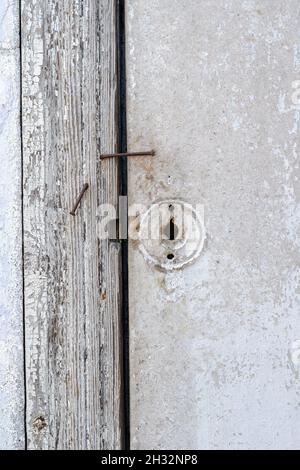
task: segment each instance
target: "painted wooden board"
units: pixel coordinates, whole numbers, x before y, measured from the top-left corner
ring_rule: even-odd
[[[190,204],[203,206],[206,238],[203,250],[193,263],[175,271],[171,269],[181,251],[174,245],[173,260],[167,258],[171,253],[157,250],[159,261],[169,263],[170,270],[155,268],[150,244],[130,241],[129,268],[131,391],[131,445],[136,449],[300,449],[300,388],[299,375],[300,359],[299,235],[300,231],[299,152],[300,7],[299,0],[129,0],[127,4],[128,146],[131,151],[155,148],[157,157],[131,160],[129,167],[129,203],[150,205],[158,201],[178,199]]]
[[[116,4],[115,0],[64,0],[22,0],[22,43],[24,171],[24,225],[27,422],[28,447],[32,449],[115,449],[122,447],[121,352],[120,344],[119,271],[120,248],[118,244],[99,239],[97,226],[99,215],[98,206],[104,202],[116,203],[118,187],[118,167],[112,159],[100,164],[99,153],[115,151],[117,142]],[[68,213],[85,182],[90,185],[74,218]]]
[[[25,445],[24,420],[24,395],[23,340],[22,245],[22,185],[21,181],[22,169],[20,129],[20,86],[19,33],[19,13],[18,2],[12,2],[8,0],[1,0],[0,5],[0,150],[0,307],[0,449],[24,449]]]

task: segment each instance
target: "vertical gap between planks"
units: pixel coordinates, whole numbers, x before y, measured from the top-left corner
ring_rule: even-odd
[[[129,324],[128,285],[128,229],[127,232],[127,239],[121,240],[121,246],[122,292],[122,301],[121,305],[122,315],[123,345],[123,382],[124,404],[124,444],[125,450],[130,450],[130,390],[129,386],[130,380],[129,347]],[[120,152],[127,152],[127,129],[126,106],[126,41],[125,18],[125,0],[119,0],[117,5],[118,9],[117,19],[118,23],[116,30],[117,31],[119,90],[119,148]],[[127,163],[127,158],[120,158],[120,186],[119,191],[121,196],[128,196],[127,177],[128,172]]]

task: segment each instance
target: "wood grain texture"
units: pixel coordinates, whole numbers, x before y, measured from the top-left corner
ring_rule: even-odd
[[[120,250],[118,243],[100,240],[98,235],[99,205],[104,202],[116,203],[118,195],[118,164],[112,160],[100,163],[99,153],[117,150],[117,111],[116,0],[23,0],[22,5],[23,137],[24,141],[24,214],[26,351],[27,421],[28,447],[35,449],[119,449],[122,445],[122,410],[121,329],[119,291]],[[75,217],[70,216],[69,211],[82,187],[87,182],[89,186]]]

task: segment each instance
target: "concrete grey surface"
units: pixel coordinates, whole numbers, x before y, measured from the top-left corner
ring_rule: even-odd
[[[299,229],[300,217],[299,124],[300,110],[296,81],[300,79],[300,2],[295,0],[128,0],[127,5],[128,143],[129,150],[135,151],[156,148],[156,158],[132,159],[129,165],[129,203],[143,203],[147,205],[166,198],[178,198],[190,203],[204,205],[207,236],[204,249],[195,263],[176,272],[162,272],[152,267],[142,255],[137,242],[130,242],[130,348],[131,370],[131,432],[133,449],[299,449],[300,445],[300,344]]]
[[[21,155],[20,132],[20,81],[19,70],[20,66],[19,55],[19,3],[7,0],[0,0],[0,156],[0,306],[0,449],[24,449],[24,401],[23,378],[23,340],[22,317],[22,234],[21,211]]]

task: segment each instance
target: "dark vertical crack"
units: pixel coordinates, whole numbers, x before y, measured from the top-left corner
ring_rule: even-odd
[[[130,450],[130,375],[129,352],[129,317],[128,294],[128,238],[121,241],[121,249],[122,289],[122,304],[121,308],[122,312],[123,348],[123,379],[124,401],[124,446],[125,450]],[[125,41],[126,37],[125,22],[125,0],[118,0],[117,5],[118,11],[117,17],[118,25],[117,29],[118,59],[119,98],[119,152],[127,152],[127,131],[126,108],[126,45]],[[121,196],[128,196],[128,191],[127,176],[128,172],[127,165],[127,158],[120,158],[120,186],[119,191]]]

